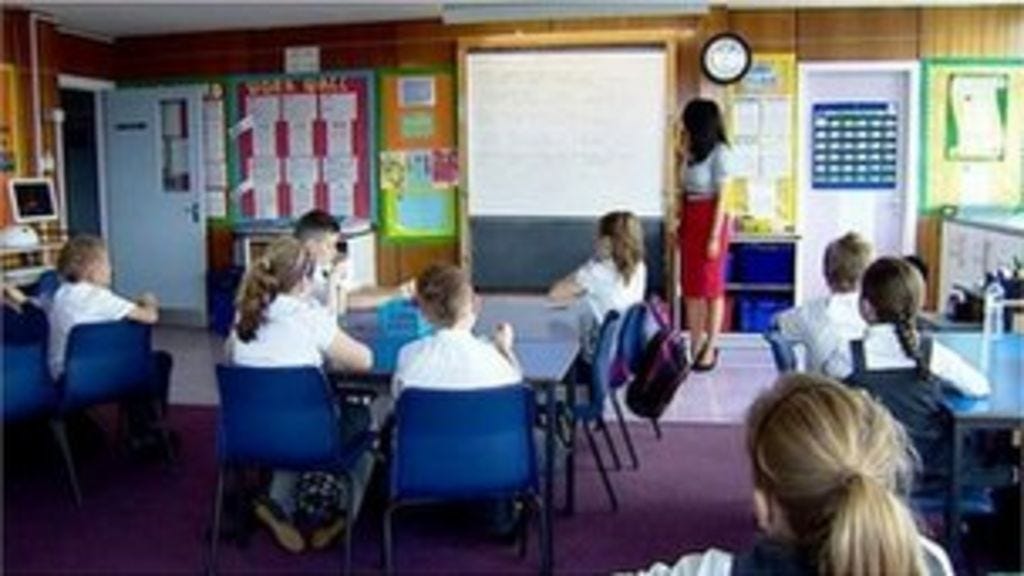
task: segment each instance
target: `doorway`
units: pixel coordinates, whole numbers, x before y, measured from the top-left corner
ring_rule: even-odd
[[[83,234],[103,236],[102,204],[100,197],[100,172],[97,133],[97,93],[88,90],[64,88],[60,90],[60,105],[64,112],[63,139],[62,145],[63,151],[65,195],[67,203],[67,227],[70,235]]]

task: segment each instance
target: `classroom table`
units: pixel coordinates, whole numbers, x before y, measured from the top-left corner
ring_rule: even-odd
[[[959,554],[959,541],[961,478],[960,472],[964,439],[971,431],[987,429],[1024,429],[1024,334],[1009,334],[990,342],[990,359],[986,374],[992,390],[988,397],[974,399],[951,393],[946,398],[954,416],[952,436],[953,445],[948,514],[946,521],[947,541],[951,554]],[[956,352],[975,367],[980,368],[982,337],[981,333],[945,332],[934,334],[936,340]]]
[[[490,335],[498,323],[509,322],[515,331],[514,349],[523,371],[524,379],[544,391],[545,429],[545,479],[542,496],[545,508],[543,518],[550,536],[549,543],[553,542],[552,523],[555,446],[557,430],[556,405],[556,387],[563,382],[572,381],[572,370],[580,350],[580,329],[584,311],[580,306],[552,307],[543,296],[492,295],[483,297],[480,314],[474,331],[480,335]],[[352,311],[341,319],[342,327],[353,337],[367,344],[376,351],[381,345],[385,336],[378,329],[376,311]],[[574,446],[570,445],[566,462],[566,511],[572,513],[574,505]],[[390,370],[377,365],[368,378],[372,385],[383,387],[390,393]],[[552,547],[545,551],[545,573],[550,573],[555,561]],[[567,385],[566,401],[571,405],[575,402],[575,385]],[[574,433],[570,437],[570,444],[575,443],[575,423],[571,424]],[[394,365],[385,361],[384,366]]]

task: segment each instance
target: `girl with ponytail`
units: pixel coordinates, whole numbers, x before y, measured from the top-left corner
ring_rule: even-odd
[[[659,576],[738,574],[946,575],[954,573],[943,550],[919,534],[910,511],[902,498],[912,477],[912,459],[905,432],[886,410],[867,395],[823,377],[804,374],[785,375],[753,405],[747,419],[747,448],[753,474],[755,514],[763,535],[750,551],[735,556],[716,550],[685,557],[673,567],[657,564],[647,574]]]
[[[256,367],[328,367],[350,371],[369,371],[373,362],[371,349],[340,331],[336,317],[309,297],[316,262],[308,250],[295,238],[285,237],[273,242],[246,273],[238,294],[236,323],[228,345],[229,360],[236,365]],[[297,508],[296,493],[298,474],[288,471],[274,471],[268,497],[260,499],[255,506],[256,517],[265,524],[282,547],[292,552],[301,552],[306,546],[306,539],[292,521]],[[351,437],[366,430],[371,420],[366,406],[339,404],[344,437]],[[343,525],[337,520],[315,529],[308,543],[315,548],[325,547],[341,530]],[[368,476],[372,461],[368,455],[358,466]]]
[[[609,311],[623,312],[632,305],[643,301],[646,290],[647,269],[644,260],[644,246],[642,225],[636,215],[627,211],[615,211],[603,215],[598,223],[594,256],[571,274],[555,283],[551,288],[548,295],[554,302],[567,305],[579,298],[585,299],[591,312],[583,348],[586,356],[591,353],[598,328]]]
[[[922,474],[919,480],[922,487],[943,487],[951,460],[951,436],[950,416],[944,404],[943,386],[947,385],[968,396],[986,396],[990,390],[987,379],[954,352],[919,334],[916,327],[924,292],[924,282],[918,270],[901,258],[883,257],[870,264],[862,279],[860,308],[868,327],[862,339],[852,341],[849,347],[842,349],[826,367],[829,373],[853,386],[867,390],[888,408],[907,430],[922,464]]]

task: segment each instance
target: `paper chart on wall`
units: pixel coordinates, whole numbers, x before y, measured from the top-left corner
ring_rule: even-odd
[[[734,136],[738,138],[747,137],[757,137],[760,133],[760,111],[761,107],[757,99],[751,98],[738,98],[733,104],[733,122],[732,127]]]
[[[276,188],[281,179],[280,168],[280,161],[276,156],[272,157],[262,156],[264,157],[255,156],[249,159],[248,176],[251,180],[254,188]]]
[[[768,180],[774,180],[788,177],[791,173],[791,167],[789,151],[789,147],[782,144],[772,146],[762,144],[759,160],[759,174],[761,179]]]
[[[313,126],[317,116],[316,96],[312,94],[294,94],[283,97],[283,115],[288,127],[289,156],[313,156]]]
[[[205,189],[208,191],[218,191],[222,192],[227,186],[227,182],[226,163],[222,161],[207,161],[205,164]]]
[[[1002,75],[953,75],[950,82],[949,96],[954,124],[954,128],[956,136],[954,145],[950,147],[951,156],[960,159],[1000,159],[1004,153],[1005,131],[999,107],[999,92],[1006,89],[1006,77]]]
[[[204,137],[204,154],[208,162],[225,160],[225,149],[224,142],[225,126],[223,104],[222,100],[204,100],[203,109]]]
[[[315,196],[316,186],[319,181],[319,164],[317,158],[310,156],[304,157],[292,157],[285,160],[286,180],[289,184],[291,192],[291,210],[293,214],[302,214],[315,207]]]
[[[755,179],[748,182],[747,189],[747,208],[750,215],[760,218],[771,218],[775,216],[775,203],[776,195],[775,184],[773,180]]]
[[[760,116],[761,137],[774,137],[788,140],[791,129],[791,105],[789,97],[774,97],[761,99]]]
[[[756,143],[744,142],[736,142],[732,149],[732,154],[733,174],[738,178],[754,179],[758,177],[759,171],[759,158],[760,152],[759,147]]]
[[[206,199],[206,212],[208,218],[222,218],[227,216],[227,202],[226,195],[221,191],[209,192],[205,195]]]
[[[332,214],[341,215],[352,215],[354,211],[354,182],[348,181],[339,181],[327,183],[328,193],[329,210]]]
[[[277,186],[254,185],[252,193],[255,202],[256,212],[257,219],[275,219],[279,217]]]
[[[253,156],[276,156],[277,152],[276,126],[280,116],[280,99],[276,96],[258,96],[249,98],[248,103],[253,126],[252,132]]]

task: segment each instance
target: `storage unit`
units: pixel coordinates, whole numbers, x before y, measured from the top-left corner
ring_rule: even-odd
[[[793,306],[795,301],[796,258],[797,236],[791,234],[771,235],[738,234],[732,240],[729,250],[727,269],[727,310],[725,315],[724,332],[757,333],[763,332],[769,327],[772,317],[779,312]]]

